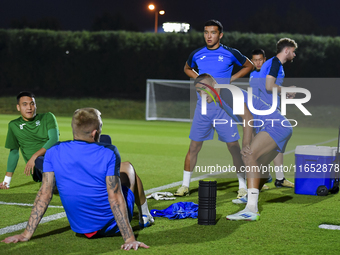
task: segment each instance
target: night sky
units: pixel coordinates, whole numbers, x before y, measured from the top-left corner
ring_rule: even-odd
[[[107,0],[1,0],[0,7],[0,28],[9,28],[12,20],[25,18],[29,21],[34,21],[46,17],[51,17],[56,19],[60,24],[62,30],[91,30],[95,18],[102,15],[107,12],[113,15],[118,13],[123,16],[125,20],[132,23],[137,27],[139,31],[152,31],[154,26],[154,14],[147,9],[148,4],[153,3],[166,11],[165,15],[159,17],[159,23],[168,22],[187,22],[197,28],[203,27],[205,21],[211,19],[218,19],[223,23],[225,30],[234,31],[239,27],[238,25],[247,20],[249,25],[250,20],[256,24],[262,17],[266,16],[266,10],[276,10],[277,14],[287,18],[291,5],[294,4],[296,9],[306,14],[310,15],[315,23],[322,28],[332,27],[336,34],[340,36],[340,26],[339,11],[340,3],[336,0],[326,0],[322,1],[308,0],[287,0],[283,1],[271,0],[262,0],[252,1],[248,0],[238,1],[230,1],[226,0],[214,1],[192,0],[158,0],[154,1],[140,0],[124,0],[126,1]],[[288,32],[286,31],[276,31],[279,32]]]

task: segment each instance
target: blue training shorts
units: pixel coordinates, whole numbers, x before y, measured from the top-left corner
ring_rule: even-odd
[[[222,109],[207,110],[207,115],[202,115],[200,106],[196,108],[191,128],[189,138],[194,141],[200,142],[201,141],[212,140],[214,136],[214,129],[217,132],[219,140],[227,143],[236,141],[240,139],[239,133],[238,132],[237,125],[230,126],[231,121],[231,117]],[[214,126],[214,119],[220,119],[228,121],[226,124],[218,124]]]
[[[281,121],[274,121],[276,122],[262,120],[264,121],[264,125],[261,127],[256,129],[256,134],[260,132],[267,132],[275,142],[277,146],[276,150],[279,152],[284,153],[287,144],[292,135],[293,130],[289,122],[285,117],[281,115],[278,115],[272,119],[278,119]],[[284,126],[282,126],[282,121],[284,121]]]

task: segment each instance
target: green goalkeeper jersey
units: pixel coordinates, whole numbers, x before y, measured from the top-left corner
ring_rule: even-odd
[[[54,144],[48,143],[49,137],[48,131],[53,129],[57,131],[59,137],[58,125],[55,117],[52,113],[48,112],[49,113],[37,114],[33,120],[29,121],[25,121],[21,116],[16,119],[11,121],[8,125],[8,131],[6,140],[5,147],[9,149],[20,149],[22,154],[25,161],[26,162],[31,158],[33,154],[42,148],[48,149]]]

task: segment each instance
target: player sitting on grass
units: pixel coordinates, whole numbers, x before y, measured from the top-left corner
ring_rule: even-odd
[[[275,157],[280,152],[284,152],[286,145],[292,134],[292,127],[286,118],[277,110],[268,115],[256,115],[251,113],[248,107],[248,93],[242,89],[243,97],[234,98],[230,90],[222,87],[219,91],[214,89],[216,82],[212,76],[208,74],[202,74],[196,78],[195,83],[197,90],[201,95],[207,91],[211,94],[206,97],[207,102],[211,103],[213,100],[210,95],[215,96],[214,100],[219,100],[216,94],[219,94],[222,102],[223,108],[234,120],[234,122],[244,122],[243,129],[243,136],[241,154],[247,171],[248,201],[245,209],[235,214],[225,217],[230,220],[258,220],[260,216],[258,212],[258,201],[259,191],[267,180],[268,176],[268,172],[258,171],[260,165],[267,166]],[[252,99],[254,108],[258,110],[267,110],[271,107],[255,95]],[[242,100],[244,110],[244,114],[235,116],[233,112],[233,100]],[[253,126],[255,126],[255,136],[252,138],[253,130]],[[284,121],[285,126],[280,125]],[[276,121],[269,120],[274,118]]]
[[[59,131],[55,116],[51,113],[36,114],[36,108],[35,96],[30,92],[25,91],[20,93],[17,97],[17,110],[21,113],[21,117],[11,121],[8,125],[8,130],[5,147],[10,149],[7,165],[7,169],[4,181],[0,183],[0,189],[8,189],[19,159],[19,147],[26,164],[25,171],[26,175],[31,174],[34,181],[41,182],[42,176],[41,170],[37,169],[35,166],[35,161],[39,156],[43,156],[48,149],[58,141],[59,137]]]
[[[31,238],[46,210],[53,196],[52,192],[54,185],[57,185],[62,203],[72,230],[89,238],[113,235],[120,232],[125,242],[120,248],[127,250],[132,248],[136,250],[140,247],[149,248],[143,243],[137,242],[130,224],[132,218],[135,201],[140,213],[140,227],[148,227],[154,220],[149,211],[142,183],[131,164],[127,162],[121,163],[119,152],[115,146],[105,143],[98,143],[102,127],[102,122],[99,111],[93,108],[83,108],[75,111],[72,121],[74,141],[59,142],[45,153],[42,185],[37,195],[26,229],[22,234],[6,238],[3,242],[8,243],[12,242],[27,241]]]

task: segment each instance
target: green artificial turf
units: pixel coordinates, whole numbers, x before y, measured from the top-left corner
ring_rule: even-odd
[[[261,217],[258,222],[234,222],[225,220],[225,216],[243,209],[245,205],[234,205],[230,200],[235,199],[238,188],[237,178],[221,178],[209,175],[208,180],[217,180],[218,184],[216,210],[217,214],[216,225],[207,226],[197,225],[197,219],[170,220],[166,218],[156,218],[153,226],[140,230],[136,216],[131,223],[138,240],[151,246],[149,250],[139,249],[138,254],[334,254],[338,253],[340,231],[319,229],[318,226],[323,223],[336,224],[340,225],[339,210],[339,194],[322,197],[295,194],[293,189],[275,188],[273,182],[267,185],[271,188],[260,193],[259,206]],[[189,137],[190,123],[158,122],[109,119],[103,115],[103,133],[109,134],[120,152],[123,161],[131,161],[143,182],[146,190],[182,180],[184,160],[190,142]],[[32,239],[27,243],[10,244],[0,243],[0,254],[33,254],[124,254],[127,252],[119,250],[123,240],[120,236],[90,240],[76,236],[70,228],[66,218],[57,220],[39,225]],[[9,190],[0,190],[0,201],[20,203],[32,203],[41,184],[32,182],[31,177],[26,177],[23,172],[24,163],[21,157]],[[307,145],[332,140],[322,146],[336,146],[337,128],[318,128],[310,127],[295,127],[286,151],[293,151],[297,145]],[[199,155],[198,166],[223,157],[221,164],[230,164],[231,158],[224,143],[214,140],[205,143]],[[0,205],[1,214],[0,229],[27,221],[31,211],[30,207],[14,205]],[[8,152],[4,147],[7,130],[7,123],[18,115],[0,115],[0,179],[5,174]],[[191,183],[191,195],[171,201],[148,200],[149,209],[165,209],[174,202],[187,201],[198,203],[198,180]],[[61,117],[56,115],[60,130],[60,140],[72,139],[70,117]],[[285,165],[294,165],[294,152],[290,152],[284,158]],[[62,212],[63,209],[49,208],[45,215],[51,215]],[[59,196],[54,196],[51,205],[61,205]],[[22,230],[0,236],[1,240]],[[294,182],[294,172],[285,175]],[[166,190],[174,193],[178,186]],[[206,173],[195,173],[195,177]]]

